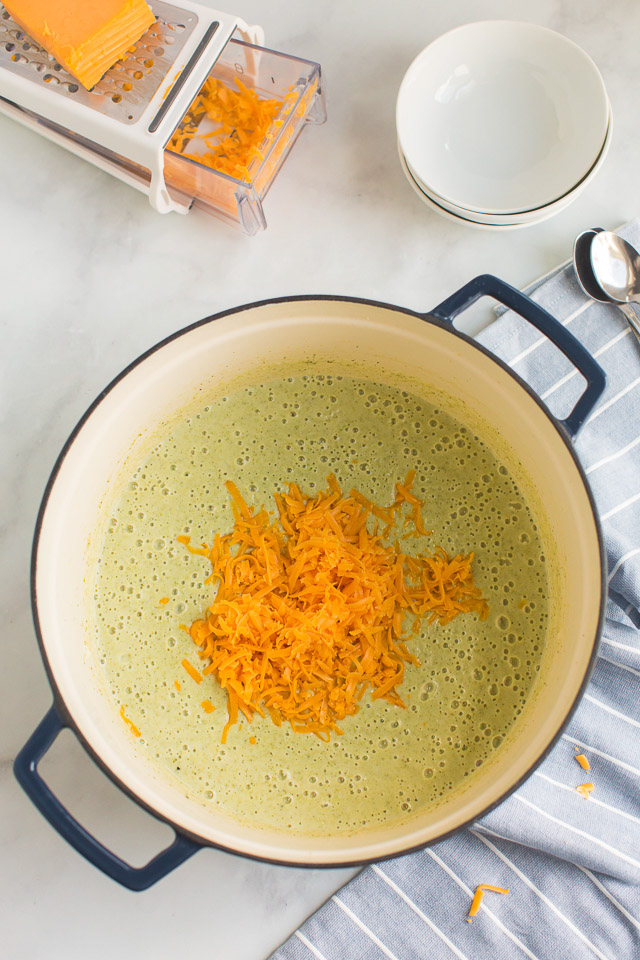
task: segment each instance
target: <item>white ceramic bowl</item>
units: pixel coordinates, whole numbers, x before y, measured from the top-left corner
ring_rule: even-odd
[[[497,20],[467,24],[441,36],[423,50],[411,64],[401,84],[396,107],[397,134],[404,156],[423,184],[435,195],[466,210],[495,215],[508,215],[540,209],[564,197],[589,173],[603,149],[609,120],[609,106],[605,86],[597,67],[583,50],[565,37],[535,24]]]
[[[483,214],[454,204],[441,197],[424,184],[402,153],[400,144],[398,144],[402,165],[405,172],[414,182],[420,192],[428,197],[432,203],[457,217],[480,225],[493,226],[523,226],[539,222],[560,212],[571,204],[583,191],[600,169],[608,153],[611,141],[613,121],[611,117],[604,143],[601,152],[592,168],[582,180],[569,192],[554,202],[534,210],[511,214]]]
[[[408,166],[405,158],[399,145],[398,149],[401,166],[410,185],[418,197],[428,208],[442,216],[447,220],[473,228],[500,231],[517,229],[531,224],[527,222],[522,222],[502,224],[489,224],[481,223],[476,220],[470,219],[472,213],[465,217],[453,213],[437,202],[428,194],[424,190],[415,178]]]

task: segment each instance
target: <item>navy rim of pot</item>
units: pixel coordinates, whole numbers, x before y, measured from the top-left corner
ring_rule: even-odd
[[[500,805],[524,783],[548,756],[561,738],[582,699],[595,667],[604,618],[607,594],[606,559],[602,530],[593,495],[584,470],[576,454],[571,437],[560,421],[552,415],[539,396],[508,364],[470,336],[454,327],[452,321],[382,301],[341,295],[318,294],[275,297],[245,304],[216,313],[179,329],[153,345],[128,364],[97,396],[76,424],[61,450],[50,473],[43,495],[36,520],[32,547],[30,572],[31,606],[36,637],[47,676],[53,695],[53,706],[63,725],[72,731],[88,755],[116,787],[157,820],[173,828],[177,838],[183,837],[201,847],[207,847],[255,861],[282,866],[319,869],[347,868],[381,862],[418,851],[448,838],[469,827]],[[475,816],[433,839],[409,846],[402,846],[390,853],[357,860],[303,861],[254,854],[208,840],[180,826],[142,799],[113,773],[85,737],[67,708],[49,662],[38,616],[36,582],[38,548],[42,525],[52,489],[66,457],[77,436],[95,409],[126,376],[151,356],[180,337],[217,320],[262,307],[297,302],[351,303],[396,312],[437,326],[477,349],[501,368],[526,392],[552,424],[571,456],[587,495],[598,542],[601,593],[598,616],[590,657],[581,685],[556,733],[527,771],[498,798]],[[164,872],[152,881],[163,878]]]

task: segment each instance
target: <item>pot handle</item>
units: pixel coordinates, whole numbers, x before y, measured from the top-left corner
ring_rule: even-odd
[[[139,869],[130,865],[109,850],[87,831],[80,824],[59,801],[39,774],[37,768],[39,762],[53,744],[61,731],[68,725],[61,717],[54,704],[45,716],[17,756],[14,762],[14,773],[18,781],[36,807],[60,835],[83,856],[104,873],[122,885],[134,891],[145,890],[162,878],[200,849],[202,845],[177,832],[174,842]]]
[[[578,339],[549,313],[520,291],[494,276],[487,274],[474,278],[431,311],[428,315],[451,324],[455,317],[481,297],[490,296],[518,314],[533,325],[559,348],[564,355],[571,361],[586,380],[587,386],[569,415],[563,420],[559,421],[571,437],[575,437],[605,388],[606,378],[602,369]]]

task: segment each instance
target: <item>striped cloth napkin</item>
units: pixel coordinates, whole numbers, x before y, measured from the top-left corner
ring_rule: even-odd
[[[272,956],[272,960],[419,960],[425,958],[471,960],[594,960],[638,960],[640,956],[640,347],[619,308],[586,299],[569,263],[527,291],[576,335],[606,370],[607,389],[580,433],[575,446],[593,490],[604,529],[607,550],[609,595],[599,658],[585,696],[563,736],[550,755],[517,792],[472,827],[425,850],[366,868],[323,906]],[[565,416],[582,390],[583,381],[563,355],[531,326],[508,310],[477,338],[529,382],[556,416]],[[574,792],[576,747],[588,756],[592,769],[585,777],[598,785],[588,801]],[[476,885],[487,882],[510,889],[509,895],[487,894],[473,923],[465,922]],[[619,233],[640,249],[640,220],[622,227]]]

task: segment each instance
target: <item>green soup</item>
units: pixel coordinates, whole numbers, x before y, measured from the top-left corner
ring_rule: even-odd
[[[167,435],[135,472],[113,514],[98,567],[95,595],[100,654],[114,698],[137,728],[152,759],[202,803],[253,824],[306,833],[347,833],[403,818],[446,797],[493,756],[517,720],[538,673],[548,620],[547,581],[543,550],[534,517],[508,469],[474,431],[446,411],[410,393],[368,381],[336,376],[293,376],[242,389],[210,403]],[[213,599],[213,587],[203,582],[210,572],[208,560],[189,554],[175,539],[185,533],[195,542],[210,542],[214,533],[230,531],[233,522],[224,481],[232,478],[251,504],[273,508],[273,494],[295,480],[308,495],[326,487],[325,477],[333,470],[345,490],[355,487],[380,504],[392,502],[395,482],[415,468],[414,492],[424,501],[423,518],[432,536],[411,541],[416,553],[442,545],[450,554],[475,551],[474,578],[491,605],[487,622],[465,613],[447,626],[425,625],[409,645],[422,664],[408,667],[400,692],[407,709],[364,698],[359,712],[341,723],[345,733],[328,743],[259,718],[233,726],[225,746],[220,740],[227,719],[226,696],[211,676],[198,686],[180,666],[184,656],[197,663],[196,647],[180,626],[202,616]],[[207,715],[200,704],[206,698],[217,708]]]

